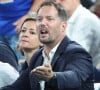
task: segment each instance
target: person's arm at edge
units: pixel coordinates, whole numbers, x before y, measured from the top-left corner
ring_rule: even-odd
[[[16,22],[14,22],[15,27],[16,25],[16,32],[19,33],[20,32],[20,28],[24,20],[28,18],[32,18],[31,17],[29,14],[29,12],[36,12],[38,8],[38,6],[45,0],[34,0],[32,5],[30,9],[27,13],[27,15],[26,13],[23,17],[19,18]]]
[[[30,86],[29,77],[29,72],[27,68],[24,72],[23,70],[23,72],[17,80],[11,85],[4,87],[0,88],[0,90],[30,90]]]

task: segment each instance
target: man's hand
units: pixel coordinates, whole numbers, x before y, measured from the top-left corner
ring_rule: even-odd
[[[42,66],[37,67],[31,71],[31,74],[35,75],[41,80],[47,81],[51,79],[54,75],[54,71],[53,73],[52,68],[50,64],[45,64]]]

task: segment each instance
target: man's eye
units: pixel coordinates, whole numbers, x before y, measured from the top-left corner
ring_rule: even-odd
[[[52,18],[48,18],[49,21],[55,20]]]
[[[30,32],[30,34],[37,34],[34,32]]]

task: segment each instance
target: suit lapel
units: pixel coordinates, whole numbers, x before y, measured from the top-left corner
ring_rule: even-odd
[[[57,49],[56,53],[55,54],[51,63],[51,64],[54,69],[54,66],[57,66],[55,64],[58,62],[60,57],[61,57],[65,50],[68,45],[69,41],[70,40],[66,37],[65,37]]]
[[[40,56],[39,56],[35,65],[35,67],[39,66],[43,64],[43,59],[42,55]]]

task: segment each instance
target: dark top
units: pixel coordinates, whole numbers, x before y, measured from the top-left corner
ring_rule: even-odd
[[[10,46],[5,43],[0,41],[0,61],[7,63],[8,63],[13,66],[17,71],[18,69],[18,60],[16,55]]]
[[[28,67],[28,65],[26,61],[25,61],[23,65],[22,66],[21,72],[22,71],[23,71],[27,69]]]

